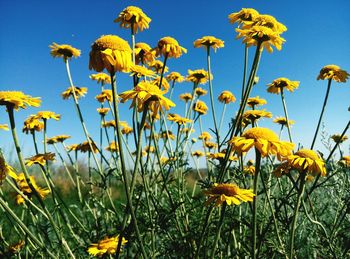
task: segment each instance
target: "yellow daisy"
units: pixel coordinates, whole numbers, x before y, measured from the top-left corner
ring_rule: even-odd
[[[137,65],[132,65],[130,68],[130,76],[134,76],[135,74],[138,78],[145,77],[153,77],[155,76],[155,72],[152,72],[154,71],[148,69],[145,67]]]
[[[239,24],[243,22],[250,21],[254,20],[259,14],[255,9],[249,8],[242,8],[239,12],[235,13],[231,13],[228,17],[231,24],[234,24],[235,22],[239,23]]]
[[[191,155],[198,158],[204,156],[204,152],[200,151],[201,150],[197,150],[193,152],[192,151]]]
[[[48,153],[38,154],[34,156],[27,158],[25,164],[28,166],[32,166],[34,164],[39,164],[43,166],[45,166],[46,162],[49,161],[54,161],[55,159],[55,154],[50,152]]]
[[[111,79],[109,75],[105,73],[98,73],[96,74],[92,74],[90,75],[90,79],[97,81],[97,83],[101,83],[102,86],[106,84],[111,84]]]
[[[340,164],[341,162],[344,166],[349,167],[350,167],[350,156],[343,156],[341,160],[340,159]]]
[[[254,108],[258,106],[264,105],[268,102],[265,99],[261,98],[258,96],[254,97],[252,97],[248,98],[247,103],[248,106],[252,108]]]
[[[47,143],[50,144],[58,143],[62,143],[66,140],[72,137],[68,135],[58,135],[47,139]]]
[[[208,108],[207,106],[203,101],[197,100],[197,101],[193,106],[193,110],[197,112],[199,113],[197,114],[203,115],[207,113]]]
[[[171,57],[175,58],[179,58],[182,54],[183,53],[187,53],[187,49],[184,48],[180,46],[178,42],[174,38],[170,37],[165,37],[161,39],[160,39],[157,45],[156,51],[157,55],[162,55],[171,58]]]
[[[208,205],[213,202],[215,202],[215,206],[219,206],[226,202],[227,205],[240,205],[242,201],[243,202],[252,202],[255,195],[252,189],[242,189],[237,186],[238,185],[227,183],[214,183],[214,185],[208,189],[203,191],[204,194],[209,197],[205,204]]]
[[[92,243],[90,246],[87,251],[90,255],[99,257],[105,255],[110,255],[115,254],[118,246],[119,239],[119,235],[110,238],[107,236],[105,237],[97,243]],[[123,237],[121,247],[123,247],[128,241]]]
[[[185,94],[180,94],[179,98],[187,103],[188,101],[192,100],[193,97],[192,97],[191,93],[183,93]]]
[[[299,81],[292,81],[287,78],[285,78],[281,77],[274,80],[273,81],[273,82],[267,85],[269,86],[267,90],[270,93],[278,94],[280,93],[282,88],[286,88],[288,91],[292,92],[299,87]]]
[[[325,176],[326,174],[326,170],[325,163],[315,151],[307,149],[301,149],[293,154],[289,155],[286,159],[291,168],[298,170],[300,172],[307,172],[308,174],[315,175],[320,174],[321,176]]]
[[[140,42],[135,44],[135,58],[136,64],[142,63],[146,63],[147,64],[154,61],[156,56],[156,51],[151,48],[147,43]]]
[[[119,150],[119,148],[118,143],[117,145],[114,141],[110,143],[105,149],[110,152],[112,153],[114,152],[118,152]]]
[[[91,152],[97,153],[98,151],[98,149],[94,141],[91,141],[92,151],[88,142],[88,141],[86,141],[80,144],[75,147],[73,145],[73,149],[74,147],[76,151],[80,151],[84,153],[89,152],[93,151]]]
[[[188,81],[192,82],[196,84],[204,84],[209,80],[209,76],[208,72],[202,69],[197,69],[199,70],[188,70],[188,74],[186,78],[186,81]],[[212,74],[211,76],[211,80],[213,78]]]
[[[287,31],[287,27],[281,23],[276,20],[273,16],[264,14],[265,15],[261,15],[261,14],[257,16],[251,21],[245,21],[244,24],[242,28],[248,28],[252,26],[262,26],[267,27],[271,29],[275,32],[278,33],[282,33],[286,31]]]
[[[125,126],[121,129],[122,134],[127,135],[131,134],[133,132],[133,128],[127,125]]]
[[[184,125],[184,124],[192,122],[192,120],[182,117],[181,116],[177,114],[169,113],[167,117],[168,120],[171,121],[172,121],[178,124],[179,125]]]
[[[102,91],[101,94],[97,95],[95,98],[98,102],[103,103],[106,101],[111,102],[112,102],[113,99],[112,90],[108,89],[106,89]]]
[[[159,86],[161,77],[159,76],[158,76],[152,80],[151,83],[157,86],[160,88],[164,89],[164,93],[168,92],[170,88],[170,84],[168,82],[163,76],[161,84],[162,82],[162,84],[163,85]]]
[[[331,139],[336,143],[342,143],[348,139],[349,138],[345,135],[344,134],[341,138],[341,134],[335,134],[331,136]]]
[[[114,21],[114,22],[119,23],[121,27],[127,28],[131,28],[132,25],[133,32],[137,34],[138,30],[142,31],[149,28],[149,24],[152,20],[143,12],[141,8],[134,6],[129,6],[124,9]]]
[[[24,125],[22,131],[27,134],[32,133],[35,131],[39,131],[38,132],[42,131],[44,127],[44,123],[41,121],[39,119],[36,115],[31,115],[24,121]]]
[[[27,108],[27,106],[39,107],[41,103],[41,101],[39,97],[33,97],[29,95],[25,95],[23,92],[19,91],[0,91],[0,105],[12,107],[16,110],[20,108],[25,109]]]
[[[173,72],[169,73],[166,77],[166,78],[168,81],[172,81],[180,83],[184,81],[184,77],[179,73],[177,72]]]
[[[244,112],[243,116],[243,120],[246,119],[252,122],[256,122],[254,121],[258,120],[263,117],[268,118],[272,118],[272,113],[264,110],[248,110]]]
[[[195,90],[195,94],[199,96],[206,95],[208,91],[200,87],[197,87]]]
[[[213,36],[203,36],[203,37],[194,41],[194,47],[198,48],[200,47],[204,47],[209,48],[212,47],[216,52],[216,49],[224,47],[224,41],[221,40],[216,38]]]
[[[198,138],[203,140],[206,141],[210,140],[212,137],[209,132],[204,131],[203,133],[202,131],[202,133]]]
[[[208,149],[213,149],[217,147],[217,143],[208,141],[205,141],[204,144]]]
[[[337,82],[346,82],[349,76],[349,72],[348,74],[347,71],[341,69],[339,66],[335,65],[326,65],[321,69],[319,74],[317,78],[317,80],[322,79],[320,80],[331,79]]]
[[[51,49],[50,54],[54,57],[62,57],[64,60],[65,62],[68,58],[70,59],[73,57],[77,58],[78,57],[79,57],[81,52],[80,50],[75,48],[70,45],[64,44],[60,45],[56,43],[51,43],[53,44],[49,46]]]
[[[88,89],[85,87],[75,87],[74,85],[74,91],[77,98],[84,97],[87,92]],[[61,95],[63,99],[69,99],[72,95],[73,97],[73,89],[72,87],[68,87],[64,92],[63,91]]]
[[[236,101],[236,99],[234,95],[233,96],[232,92],[226,90],[226,91],[221,92],[221,93],[218,98],[219,101],[223,103],[227,104],[231,102],[232,102],[232,103]]]
[[[287,124],[287,119],[284,117],[276,117],[273,121],[273,122],[278,124],[282,126],[286,126]],[[292,120],[288,120],[288,122],[289,126],[294,124],[295,122]]]
[[[174,140],[176,136],[174,135],[172,131],[169,130],[161,132],[160,137],[164,139],[165,140],[169,139]]]
[[[60,120],[61,116],[60,114],[57,114],[51,111],[39,111],[36,115],[36,116],[38,119],[47,120],[49,119]]]
[[[149,68],[156,72],[157,74],[161,74],[164,64],[162,61],[158,60],[155,60],[153,61],[148,64]],[[164,71],[164,73],[168,72],[168,68],[169,67],[165,66]]]
[[[107,114],[110,110],[110,108],[97,108],[97,112],[102,116],[106,116]]]

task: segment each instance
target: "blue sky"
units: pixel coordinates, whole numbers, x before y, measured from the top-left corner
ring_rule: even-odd
[[[72,101],[63,101],[59,94],[69,86],[63,61],[50,56],[48,46],[53,42],[60,44],[69,44],[82,50],[81,58],[71,61],[71,68],[75,85],[88,87],[89,91],[86,97],[81,100],[81,106],[91,134],[97,139],[98,129],[98,116],[95,110],[99,105],[94,98],[99,92],[99,86],[89,79],[88,56],[91,44],[103,34],[115,34],[130,41],[130,31],[121,28],[113,21],[126,6],[133,5],[140,7],[152,20],[150,28],[136,35],[136,41],[143,41],[155,46],[161,37],[170,36],[176,38],[181,45],[188,49],[188,53],[179,59],[170,59],[167,64],[171,71],[177,71],[186,76],[188,69],[206,68],[205,50],[193,48],[193,41],[205,35],[212,35],[225,41],[225,47],[212,54],[213,83],[215,97],[223,90],[231,90],[238,98],[242,79],[243,47],[241,40],[236,39],[235,25],[229,24],[227,16],[245,7],[255,8],[258,12],[272,15],[288,27],[288,31],[282,35],[287,40],[281,51],[263,52],[258,74],[260,81],[253,90],[252,96],[258,95],[268,100],[268,104],[265,108],[276,116],[282,116],[283,112],[280,96],[266,93],[266,85],[276,78],[283,77],[300,81],[300,88],[293,93],[286,94],[289,117],[297,122],[292,129],[295,142],[301,142],[306,148],[310,146],[326,90],[326,82],[316,80],[319,71],[324,65],[335,64],[350,72],[350,31],[348,27],[350,2],[346,0],[321,1],[294,1],[276,0],[264,1],[242,0],[221,0],[171,1],[167,0],[119,1],[107,0],[103,1],[63,0],[57,2],[49,1],[1,0],[0,5],[2,12],[0,19],[0,90],[20,90],[29,95],[42,97],[42,106],[38,109],[30,108],[16,113],[17,123],[21,129],[24,118],[40,110],[50,110],[62,115],[61,121],[49,123],[48,135],[67,134],[73,135],[70,143],[75,143],[85,140]],[[332,134],[341,132],[349,119],[349,83],[333,83],[324,119],[326,133]],[[184,83],[176,86],[174,95],[177,106],[172,112],[183,112],[183,105],[178,98],[179,93],[191,91],[192,84]],[[119,75],[118,80],[119,92],[131,89],[132,80],[128,75]],[[0,131],[0,146],[6,150],[11,150],[10,132]],[[27,154],[33,154],[31,138],[20,133],[21,142]],[[120,108],[122,120],[129,120],[128,103]],[[267,119],[260,122],[260,126],[269,127],[278,132],[279,128]],[[7,114],[2,106],[0,114],[0,123],[8,123]],[[227,117],[236,113],[238,107],[237,103],[227,108]],[[211,124],[211,115],[207,114],[203,119],[205,125]],[[216,107],[219,116],[222,105],[217,102]],[[315,148],[323,150],[322,144],[318,141]],[[203,98],[209,105],[209,95]]]

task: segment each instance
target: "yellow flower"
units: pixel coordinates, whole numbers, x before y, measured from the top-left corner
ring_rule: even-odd
[[[107,114],[110,110],[110,108],[97,108],[97,112],[102,116],[106,116]]]
[[[208,149],[213,149],[217,147],[217,144],[214,142],[205,141],[204,144]]]
[[[194,47],[198,48],[200,47],[204,47],[209,48],[212,47],[216,52],[216,49],[224,47],[224,41],[221,40],[216,38],[213,36],[203,36],[203,37],[194,41]]]
[[[64,44],[60,45],[56,43],[52,43],[52,45],[48,46],[51,48],[50,55],[54,57],[62,57],[64,60],[65,62],[68,58],[70,59],[73,57],[77,58],[78,57],[79,57],[81,52],[80,50],[75,48],[70,45]]]
[[[179,45],[179,43],[174,38],[170,37],[165,37],[161,39],[160,39],[157,45],[156,51],[157,55],[163,55],[170,58],[172,57],[175,58],[179,58],[182,54],[182,52],[187,53],[187,50]]]
[[[44,123],[41,121],[39,119],[36,115],[30,115],[24,122],[24,126],[22,130],[22,131],[27,134],[32,133],[35,131],[39,131],[38,132],[42,131],[44,127]]]
[[[255,175],[255,168],[253,160],[249,160],[247,163],[247,165],[243,167],[243,172],[251,175]]]
[[[8,131],[9,129],[7,124],[0,124],[0,129]]]
[[[236,22],[240,23],[239,24],[243,22],[250,21],[254,20],[259,14],[255,9],[249,8],[242,8],[241,11],[240,11],[236,13],[231,13],[228,17],[229,19],[231,24],[233,24]]]
[[[284,117],[276,117],[273,121],[273,122],[278,124],[282,126],[288,125],[287,124],[287,119]],[[288,120],[288,122],[289,126],[294,124],[295,122],[292,120]]]
[[[94,98],[97,99],[100,103],[104,103],[106,101],[111,102],[113,99],[112,90],[106,89],[102,91],[101,94],[98,95]]]
[[[48,138],[47,141],[48,144],[62,143],[66,140],[72,137],[68,135],[58,135],[51,138]]]
[[[248,98],[247,103],[248,106],[252,108],[266,104],[268,102],[265,99],[261,98],[258,96],[254,97],[252,97]]]
[[[133,132],[133,128],[131,128],[131,127],[127,125],[123,127],[121,131],[122,133],[123,134],[128,135],[132,133]]]
[[[197,114],[203,115],[207,113],[208,108],[207,106],[203,101],[197,100],[197,101],[193,106],[193,110],[197,112],[199,113]]]
[[[79,146],[79,144],[73,144],[71,145],[70,145],[66,147],[68,152],[73,151],[77,151],[77,149]]]
[[[46,162],[49,161],[54,161],[55,159],[55,154],[50,152],[48,153],[38,154],[34,156],[27,158],[25,164],[28,166],[32,166],[34,164],[39,164],[43,166],[45,166]]]
[[[348,138],[345,134],[342,138],[340,134],[335,134],[331,136],[332,140],[336,143],[342,143],[348,139]]]
[[[96,74],[92,74],[90,75],[90,79],[97,81],[97,83],[101,83],[102,86],[106,84],[111,84],[111,80],[110,76],[105,73],[98,73]]]
[[[204,131],[203,133],[202,131],[202,133],[198,138],[203,140],[206,141],[210,140],[212,137],[209,132]]]
[[[88,141],[86,141],[76,146],[75,148],[75,146],[71,147],[76,149],[70,149],[73,150],[80,151],[84,153],[94,151],[92,152],[97,153],[98,151],[98,149],[95,143],[96,142],[91,141],[92,151],[88,142]]]
[[[209,153],[208,152],[207,157],[211,159],[216,159],[220,161],[223,161],[224,157],[225,159],[226,153],[224,152],[219,152],[215,153]],[[229,160],[232,161],[234,161],[238,159],[238,158],[233,156],[229,156]]]
[[[132,65],[130,69],[130,76],[134,76],[135,74],[138,78],[145,77],[153,77],[155,76],[155,72],[152,72],[154,71],[148,69],[145,67],[137,65]]]
[[[113,152],[118,152],[119,150],[119,148],[118,143],[117,145],[114,141],[110,143],[109,146],[108,145],[105,149],[110,152],[112,153]]]
[[[341,160],[340,159],[340,164],[341,162],[344,166],[349,167],[350,167],[350,156],[343,156]]]
[[[22,173],[18,174],[20,175],[13,174],[15,175],[10,175],[11,177],[15,179],[18,187],[23,193],[25,195],[30,199],[31,199],[32,193],[32,191],[27,182],[24,174]],[[50,192],[50,190],[46,188],[42,188],[38,186],[35,180],[34,176],[30,176],[30,181],[35,190],[43,200]],[[16,197],[16,201],[18,205],[22,204],[25,202],[24,198],[20,195],[18,194]]]
[[[89,70],[93,69],[98,72],[101,72],[104,68],[111,74],[119,71],[128,72],[132,63],[132,51],[127,41],[115,35],[103,35],[92,44],[90,53]]]
[[[155,148],[152,146],[146,146],[144,149],[145,152],[148,153],[154,153],[155,152]]]
[[[346,82],[349,76],[349,72],[348,74],[347,71],[341,69],[339,66],[335,65],[326,65],[321,69],[319,74],[317,78],[317,80],[322,79],[320,80],[331,79],[337,82]]]
[[[20,241],[14,244],[10,245],[8,249],[11,254],[15,254],[19,252],[24,246],[25,245],[25,241],[24,240],[20,240]]]
[[[186,78],[186,81],[188,81],[192,82],[196,84],[204,84],[209,80],[209,76],[208,72],[202,69],[198,69],[198,70],[191,71],[193,70],[188,70],[188,74]],[[211,80],[213,78],[212,74],[211,76]]]
[[[161,77],[159,76],[158,76],[151,81],[152,84],[158,86],[156,87],[162,88],[164,89],[164,93],[168,92],[168,91],[170,88],[170,86],[168,82],[165,78],[162,78],[162,84],[163,85],[159,86]]]
[[[116,128],[116,124],[115,120],[109,120],[111,121],[107,121],[103,122],[102,127],[105,127],[110,128],[111,127]]]
[[[273,82],[267,85],[269,86],[267,90],[270,93],[278,94],[280,93],[282,88],[286,88],[288,91],[292,92],[299,87],[299,81],[292,81],[286,78],[282,78],[284,77],[273,80]]]
[[[278,33],[282,33],[286,31],[288,31],[287,30],[286,26],[276,20],[273,16],[269,15],[258,15],[251,21],[245,21],[244,24],[243,28],[248,28],[252,26],[262,26],[267,27],[271,29],[275,32]]]
[[[136,64],[143,63],[149,63],[154,61],[155,60],[156,52],[155,50],[151,50],[153,49],[146,43],[140,42],[135,44],[135,58]]]
[[[36,115],[36,116],[38,119],[47,120],[49,119],[60,120],[61,115],[55,113],[51,111],[39,111]]]
[[[85,93],[86,95],[88,89],[85,87],[74,87],[75,94],[78,100],[81,97],[85,96]],[[63,99],[69,99],[72,95],[73,97],[73,89],[72,87],[68,87],[64,92],[63,91],[61,95]]]
[[[243,120],[246,119],[251,120],[249,121],[254,122],[262,117],[269,118],[273,117],[272,116],[272,113],[264,110],[248,110],[244,112],[243,116]]]
[[[192,100],[193,97],[192,97],[191,93],[183,93],[185,94],[180,94],[179,98],[187,103],[188,101]]]
[[[134,89],[121,93],[120,96],[122,98],[122,102],[132,99],[133,101],[130,108],[137,104],[138,112],[143,112],[145,103],[148,103],[149,109],[156,115],[160,109],[161,111],[163,107],[168,111],[171,107],[175,107],[175,104],[169,99],[163,96],[164,91],[160,90],[157,86],[147,82],[142,81]]]
[[[192,120],[179,116],[181,115],[169,113],[167,117],[168,120],[171,121],[172,121],[178,124],[179,125],[184,125],[184,124],[192,122]]]
[[[2,105],[12,107],[16,110],[20,108],[25,109],[27,108],[27,106],[39,107],[41,103],[41,101],[39,97],[33,97],[29,95],[25,95],[23,92],[19,91],[0,91],[0,105]]]
[[[186,133],[186,134],[190,132],[192,133],[195,132],[195,129],[191,128],[193,129],[185,127],[181,129],[180,128],[180,132]]]
[[[302,149],[287,157],[286,159],[291,168],[298,170],[300,172],[306,172],[309,174],[313,175],[320,174],[321,176],[325,176],[326,174],[326,169],[324,161],[323,161],[315,151],[306,149]]]
[[[114,22],[119,23],[121,27],[127,28],[131,28],[131,25],[134,33],[138,33],[138,28],[141,32],[142,31],[149,28],[149,24],[152,20],[143,12],[141,8],[133,6],[128,6],[119,14],[118,18],[115,19]]]
[[[245,29],[235,28],[238,33],[237,38],[244,38],[242,42],[247,44],[247,47],[256,46],[259,44],[257,43],[261,44],[261,49],[265,48],[269,53],[273,52],[273,50],[272,46],[274,46],[277,50],[281,50],[282,48],[282,44],[286,41],[280,35],[269,28],[264,26],[253,26]]]
[[[224,91],[219,95],[218,100],[221,102],[227,104],[231,102],[235,102],[236,100],[235,96],[231,93],[233,92],[228,91]]]
[[[180,73],[176,72],[172,72],[170,73],[166,76],[166,79],[169,81],[179,82],[180,83],[184,81],[184,78]]]
[[[207,94],[207,90],[204,89],[200,87],[197,87],[195,90],[195,94],[199,96],[206,95]]]
[[[109,238],[108,236],[105,237],[97,243],[92,243],[88,249],[87,251],[90,255],[99,257],[104,255],[107,254],[111,255],[116,253],[116,252],[118,245],[119,239],[119,235],[117,235],[117,236]],[[123,247],[128,241],[123,237],[121,247]]]
[[[1,186],[3,181],[6,177],[8,174],[11,177],[16,177],[16,175],[13,168],[9,165],[6,162],[1,153],[0,154],[0,186]]]
[[[191,153],[193,157],[194,156],[198,158],[204,156],[204,152],[200,151],[201,150],[197,150]]]
[[[157,74],[161,74],[164,64],[162,61],[158,60],[155,60],[153,61],[148,64],[149,68],[156,72]],[[168,68],[169,67],[165,66],[164,71],[164,73],[168,72]]]
[[[226,202],[227,205],[240,205],[242,201],[243,202],[252,202],[255,195],[252,189],[240,189],[237,185],[228,183],[224,183],[218,184],[219,183],[214,183],[214,185],[208,189],[203,191],[204,194],[209,197],[205,204],[208,205],[213,202],[215,202],[215,206],[219,206]]]
[[[263,157],[265,157],[270,154],[273,155],[277,155],[278,159],[281,160],[281,157],[285,157],[291,155],[295,144],[288,142],[280,141],[277,135],[271,130],[266,128],[256,127],[247,130],[243,133],[241,137],[235,137],[228,142],[232,145],[234,150],[240,154],[249,151],[253,146],[257,149]]]
[[[166,140],[167,139],[169,139],[174,140],[175,138],[175,136],[172,131],[168,130],[166,131],[161,132],[161,133],[160,137]]]

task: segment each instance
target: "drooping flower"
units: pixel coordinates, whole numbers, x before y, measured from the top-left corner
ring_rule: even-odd
[[[152,72],[154,71],[148,69],[145,67],[137,65],[132,65],[130,68],[130,76],[134,76],[135,74],[138,78],[145,77],[153,77],[155,76],[155,72]]]
[[[349,138],[345,135],[342,136],[341,134],[335,134],[331,136],[331,139],[336,143],[342,143],[348,139]]]
[[[187,103],[188,101],[192,100],[193,97],[192,97],[191,93],[183,93],[185,94],[180,94],[179,98]]]
[[[264,105],[268,102],[265,99],[261,98],[258,96],[254,97],[252,97],[248,98],[247,103],[248,106],[252,108],[258,107],[259,106]]]
[[[341,69],[339,66],[335,65],[326,65],[321,69],[319,74],[317,78],[317,80],[321,79],[322,80],[329,79],[333,80],[337,82],[341,82],[345,83],[347,80],[349,76],[349,72],[348,74],[347,71]]]
[[[255,9],[249,8],[242,8],[239,12],[235,13],[231,13],[228,17],[230,21],[231,24],[237,23],[240,24],[243,22],[250,21],[254,20],[259,14]]]
[[[197,87],[195,90],[195,94],[199,96],[206,95],[208,91],[200,87]]]
[[[152,62],[155,60],[156,52],[156,51],[151,48],[147,43],[140,42],[135,44],[135,60],[136,64],[142,63],[146,63],[147,64]]]
[[[216,52],[216,49],[224,47],[224,41],[221,40],[216,38],[213,36],[203,36],[203,37],[194,41],[194,47],[198,48],[201,47],[209,48],[212,47]]]
[[[187,53],[187,49],[184,48],[180,46],[178,42],[174,38],[170,37],[164,37],[160,39],[157,45],[156,50],[157,56],[160,55],[166,56],[170,58],[179,58],[183,53]]]
[[[209,79],[209,75],[207,71],[202,69],[197,69],[199,70],[188,70],[188,74],[186,78],[186,81],[188,81],[192,82],[196,84],[205,84]],[[213,78],[212,74],[211,76],[211,80]]]
[[[148,102],[149,108],[154,114],[158,114],[156,113],[164,108],[169,111],[170,107],[175,107],[175,104],[169,99],[164,96],[164,91],[160,90],[157,86],[148,82],[142,81],[133,89],[122,93],[120,95],[121,99],[122,97],[122,102],[132,99],[133,100],[130,108],[137,104],[138,111],[141,112],[143,111],[145,107],[144,105]]]
[[[98,73],[96,74],[92,74],[90,75],[90,79],[97,81],[97,83],[101,83],[102,86],[106,84],[111,84],[111,79],[109,75],[105,73]]]
[[[319,156],[315,151],[307,149],[302,149],[287,157],[286,159],[291,168],[294,169],[298,170],[300,172],[306,172],[309,174],[314,175],[321,174],[319,175],[324,176],[326,175],[326,171],[325,162]]]
[[[149,28],[149,24],[152,20],[143,12],[141,8],[134,6],[128,6],[122,11],[114,21],[116,23],[120,23],[120,26],[126,28],[131,28],[132,25],[133,32],[137,34],[138,30],[142,31]]]
[[[9,124],[0,124],[0,129],[8,131],[9,130],[8,125]]]
[[[198,138],[203,140],[206,141],[210,140],[212,137],[209,132],[204,131],[203,133],[202,131],[202,133]]]
[[[75,48],[70,45],[64,44],[60,45],[56,43],[52,43],[52,45],[48,46],[51,48],[50,55],[56,58],[57,57],[61,57],[65,60],[63,61],[67,61],[67,59],[71,59],[72,57],[76,57],[75,58],[79,57],[81,52],[80,50]]]
[[[221,93],[218,98],[219,101],[223,103],[227,104],[231,102],[232,102],[232,103],[236,101],[236,99],[234,95],[233,96],[232,92],[226,90],[222,92]]]
[[[263,49],[265,48],[269,53],[273,52],[273,50],[272,46],[274,46],[277,50],[281,50],[282,49],[282,45],[285,41],[285,39],[281,37],[278,33],[267,27],[263,26],[253,26],[245,29],[235,28],[238,33],[238,34],[236,38],[243,38],[243,42],[248,46],[246,47],[256,46],[260,43],[260,48]]]
[[[124,72],[128,72],[132,63],[132,51],[127,41],[115,35],[103,35],[92,44],[90,53],[89,70],[93,69],[98,72],[102,72],[103,69],[106,69],[110,74],[120,71]]]
[[[110,238],[107,236],[105,237],[97,243],[92,243],[88,249],[87,251],[90,255],[99,257],[105,255],[112,255],[116,253],[119,241],[119,234],[115,236]],[[128,241],[123,237],[121,247],[123,247]]]
[[[112,90],[108,89],[106,89],[102,91],[101,94],[98,95],[94,98],[97,100],[101,103],[104,103],[106,101],[111,102],[113,99]]]
[[[208,189],[203,191],[204,194],[209,197],[205,204],[208,205],[213,202],[215,202],[215,206],[219,206],[226,202],[227,205],[240,205],[242,201],[243,202],[252,202],[255,195],[252,189],[243,189],[239,188],[236,184],[224,183],[214,183],[213,186]]]
[[[229,141],[229,144],[232,144],[234,150],[240,154],[249,151],[253,146],[257,149],[263,157],[265,157],[270,154],[272,155],[276,155],[280,161],[282,157],[286,157],[292,154],[292,151],[294,147],[293,143],[282,141],[279,140],[277,135],[271,130],[266,128],[256,127],[247,130],[243,133],[241,137],[235,137]]]
[[[273,121],[273,122],[278,124],[282,126],[286,126],[287,124],[287,119],[284,117],[276,117]],[[292,120],[288,120],[288,125],[290,126],[294,124],[295,122]]]
[[[85,87],[75,87],[74,85],[74,91],[77,98],[78,100],[80,97],[84,97],[87,92],[88,89]],[[63,99],[69,99],[72,95],[73,97],[73,89],[72,87],[68,87],[64,92],[63,91],[61,95]]]
[[[36,116],[38,119],[47,120],[49,119],[60,120],[61,116],[60,114],[57,114],[51,111],[39,111],[36,115]]]
[[[41,121],[39,119],[36,115],[31,115],[24,121],[24,125],[22,131],[27,134],[32,133],[35,131],[41,132],[44,128],[44,123]]]
[[[173,72],[169,73],[166,77],[166,78],[168,81],[172,81],[180,83],[184,81],[184,77],[179,73],[177,72]]]
[[[292,81],[287,78],[285,78],[281,77],[274,80],[273,81],[273,82],[267,85],[269,86],[267,90],[270,93],[278,94],[280,93],[282,88],[286,88],[288,91],[292,92],[299,87],[299,81]]]
[[[97,108],[97,112],[102,116],[106,116],[107,114],[110,110],[110,108]]]
[[[48,153],[38,154],[34,156],[27,158],[25,164],[28,166],[32,166],[34,164],[39,164],[43,166],[48,162],[46,161],[54,161],[55,159],[55,154],[50,152]]]
[[[203,115],[207,113],[208,108],[207,106],[203,101],[197,100],[198,101],[194,104],[193,105],[193,110],[197,112],[199,113],[197,114]]]
[[[148,64],[149,68],[156,72],[157,74],[161,74],[161,73],[163,69],[164,63],[162,61],[158,60],[155,60],[153,61]],[[168,72],[168,68],[169,67],[165,66],[164,71],[164,73]]]
[[[167,117],[168,120],[171,121],[172,121],[178,124],[179,125],[184,125],[184,124],[192,122],[192,120],[190,119],[188,119],[177,114],[169,113]]]
[[[27,108],[27,106],[39,107],[41,103],[41,101],[39,97],[33,97],[29,95],[25,95],[23,92],[19,91],[0,91],[0,105],[13,107],[16,111],[20,108],[25,109]]]

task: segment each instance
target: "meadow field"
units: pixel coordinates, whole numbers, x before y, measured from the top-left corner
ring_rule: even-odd
[[[291,96],[303,90],[302,83],[296,78],[285,78],[282,69],[280,75],[267,83],[262,72],[272,68],[264,68],[263,60],[271,55],[281,54],[288,43],[284,37],[288,27],[283,22],[283,13],[275,17],[252,8],[233,9],[225,15],[234,39],[241,43],[238,69],[226,74],[227,88],[218,91],[213,71],[230,69],[217,67],[216,55],[230,47],[224,40],[211,35],[205,35],[193,40],[192,46],[183,46],[181,42],[170,36],[154,39],[157,43],[153,45],[138,40],[139,35],[152,30],[152,20],[141,7],[129,6],[121,8],[113,21],[120,31],[127,31],[130,37],[120,37],[118,33],[101,35],[93,42],[83,42],[90,47],[88,54],[67,42],[56,42],[53,37],[46,54],[63,68],[60,72],[69,88],[60,89],[63,105],[49,111],[39,108],[46,98],[52,103],[49,91],[43,92],[40,97],[20,90],[0,90],[1,136],[5,136],[0,145],[0,258],[290,258],[350,258],[350,158],[347,132],[350,126],[350,107],[336,111],[337,127],[328,132],[326,113],[334,103],[328,98],[338,86],[348,85],[349,74],[344,67],[327,63],[308,77],[324,86],[316,94],[323,97],[321,102],[310,101],[310,109],[318,109],[315,125],[304,110],[300,112],[300,118],[290,118],[288,112],[301,109],[301,102],[288,106]],[[77,62],[83,55],[89,59],[85,66],[95,90],[75,84]],[[173,71],[170,65],[191,54],[190,47],[201,51],[202,68],[194,68],[187,60],[181,64],[186,72]],[[65,116],[64,132],[54,135],[50,135]],[[299,121],[307,126],[307,130],[297,135],[294,130]],[[231,77],[239,78],[240,85],[233,88],[229,86]],[[264,88],[264,97],[253,94],[256,88]],[[31,114],[23,120],[20,114],[28,110]],[[267,100],[267,96],[279,100],[272,105]],[[7,140],[12,148],[4,148]],[[268,111],[273,107],[279,114]],[[88,94],[97,90],[97,95]],[[26,146],[21,145],[26,138]]]

